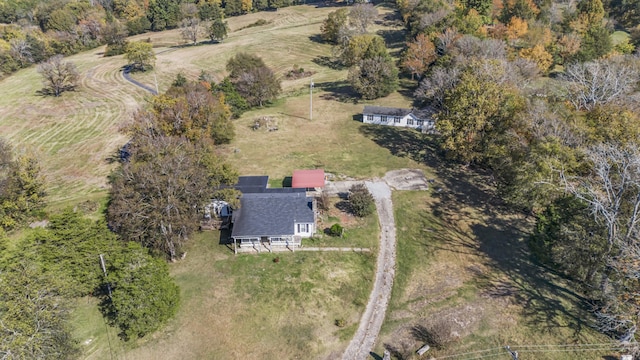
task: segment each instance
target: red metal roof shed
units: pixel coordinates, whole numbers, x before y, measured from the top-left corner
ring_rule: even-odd
[[[323,169],[317,169],[313,170],[297,170],[293,172],[292,181],[292,188],[320,188],[324,187],[325,174]]]

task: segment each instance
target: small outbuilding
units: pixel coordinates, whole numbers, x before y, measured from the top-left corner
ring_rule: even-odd
[[[314,169],[312,170],[297,170],[293,172],[292,181],[292,188],[301,188],[310,189],[314,190],[318,188],[323,188],[325,184],[325,174],[323,169]]]

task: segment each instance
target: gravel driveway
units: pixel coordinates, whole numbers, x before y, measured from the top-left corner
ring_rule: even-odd
[[[352,340],[343,355],[342,360],[363,360],[369,358],[369,353],[373,348],[384,319],[391,293],[395,271],[396,244],[395,227],[390,187],[384,182],[379,180],[374,182],[365,181],[365,184],[375,199],[380,225],[380,245],[376,268],[375,281],[368,303],[360,321],[359,326]]]
[[[368,359],[374,346],[383,323],[390,298],[395,274],[396,248],[396,233],[391,194],[391,189],[398,190],[428,190],[428,181],[421,170],[413,169],[401,169],[388,172],[382,180],[366,181],[365,184],[375,199],[380,226],[380,244],[376,267],[375,281],[368,303],[360,321],[359,326],[352,340],[343,355],[342,360],[363,360]],[[349,188],[355,181],[339,182],[331,184],[324,190],[334,194],[347,193]]]

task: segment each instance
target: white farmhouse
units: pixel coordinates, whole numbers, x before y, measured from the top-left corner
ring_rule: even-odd
[[[414,109],[396,108],[373,106],[365,106],[363,112],[363,123],[371,124],[406,127],[413,128],[425,132],[435,132],[435,122],[427,111],[423,111]]]

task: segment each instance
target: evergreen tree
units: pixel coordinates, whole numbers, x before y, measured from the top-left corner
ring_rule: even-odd
[[[208,34],[212,41],[218,42],[222,42],[223,39],[227,37],[228,27],[227,22],[220,19],[216,19],[211,22],[210,28],[209,26],[208,30]]]
[[[226,16],[234,16],[241,15],[242,13],[242,0],[226,0],[225,3],[224,8],[224,12]]]
[[[120,335],[124,340],[132,340],[146,335],[158,329],[174,315],[179,305],[180,295],[179,289],[169,275],[167,263],[163,260],[154,258],[147,254],[145,250],[135,243],[129,243],[126,250],[118,256],[104,256],[108,265],[107,272],[108,276],[106,280],[111,286],[111,296],[105,296],[102,305],[103,313],[121,330]]]

